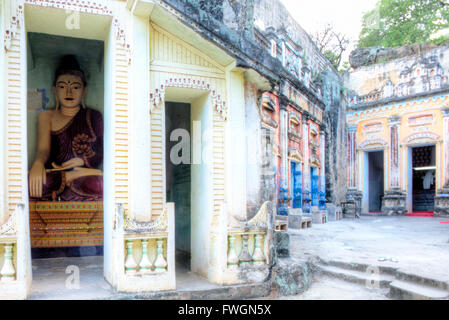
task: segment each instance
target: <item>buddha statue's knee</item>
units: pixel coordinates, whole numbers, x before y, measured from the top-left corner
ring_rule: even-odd
[[[72,186],[76,189],[80,191],[85,194],[102,196],[103,190],[103,177],[101,176],[85,176],[87,177],[82,177],[77,179],[72,182]]]

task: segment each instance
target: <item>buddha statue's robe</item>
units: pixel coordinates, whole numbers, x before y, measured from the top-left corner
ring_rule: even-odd
[[[45,166],[46,169],[54,169],[52,163],[59,165],[75,157],[83,159],[84,163],[84,168],[90,168],[99,169],[103,160],[103,122],[101,113],[95,110],[87,108],[81,108],[71,121],[62,128],[56,131],[51,131],[51,145],[50,156]],[[80,177],[67,184],[65,171],[51,171],[46,173],[46,182],[43,186],[42,193],[42,198],[32,200],[51,200],[55,198],[62,201],[89,201],[102,200],[103,188],[103,179],[102,175],[92,175]]]

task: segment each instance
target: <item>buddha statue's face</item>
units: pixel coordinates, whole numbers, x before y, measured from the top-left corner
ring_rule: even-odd
[[[81,105],[82,100],[85,96],[86,90],[80,77],[73,75],[68,74],[66,75],[62,75],[58,77],[55,86],[54,91],[55,97],[59,102],[60,105],[66,107],[76,107]]]

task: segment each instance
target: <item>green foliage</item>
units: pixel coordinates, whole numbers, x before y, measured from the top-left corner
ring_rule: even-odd
[[[449,0],[379,0],[375,8],[364,14],[362,22],[362,28],[358,44],[359,48],[372,46],[395,47],[430,41],[431,36],[438,31],[449,27]]]
[[[341,71],[348,71],[352,68],[351,67],[348,61],[344,61],[342,64]]]
[[[340,57],[337,54],[330,50],[326,50],[324,53],[325,57],[328,59],[335,69],[338,69],[340,61]]]
[[[443,35],[445,36],[441,36],[437,38],[431,40],[431,42],[435,43],[437,45],[441,45],[441,44],[449,42],[449,36],[447,35]]]

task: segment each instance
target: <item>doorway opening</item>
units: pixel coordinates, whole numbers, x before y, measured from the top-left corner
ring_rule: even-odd
[[[311,198],[312,196],[311,206],[318,207],[319,205],[319,183],[318,168],[313,166],[310,167],[311,188]]]
[[[27,74],[28,102],[27,108],[28,170],[32,167],[36,157],[38,141],[37,129],[38,117],[44,111],[54,109],[56,104],[52,92],[55,71],[63,56],[74,55],[85,75],[88,91],[85,100],[85,106],[60,130],[51,132],[51,150],[64,150],[67,145],[71,151],[75,150],[73,142],[78,138],[77,134],[89,133],[91,126],[96,138],[95,153],[95,163],[91,164],[92,168],[102,171],[103,146],[104,80],[104,41],[75,38],[32,32],[28,32]],[[86,192],[85,186],[95,188],[101,195],[102,191],[102,177],[91,179],[87,178],[78,185],[66,185],[63,192],[55,191],[39,198],[30,198],[30,219],[31,253],[32,259],[96,256],[103,256],[104,229],[103,222],[103,207],[102,196],[95,196],[89,197],[87,193],[83,195],[83,200],[78,199],[75,194],[82,198],[81,193]],[[70,188],[74,196],[70,199],[61,198],[67,188]],[[58,139],[65,134],[68,139]],[[55,170],[45,165],[47,171]],[[50,159],[55,158],[50,153]],[[63,164],[54,162],[58,165]]]
[[[412,147],[412,196],[413,212],[432,212],[434,209],[435,187],[435,145],[430,146]]]
[[[165,102],[165,111],[166,171],[166,201],[175,203],[175,247],[176,251],[175,258],[177,270],[191,271],[191,267],[190,263],[191,259],[191,191],[190,138],[191,134],[190,129],[190,121],[191,106],[187,103]]]
[[[292,207],[293,209],[297,209],[302,208],[302,182],[301,163],[293,161],[291,161],[291,189]]]
[[[369,212],[380,212],[382,205],[382,199],[384,195],[384,151],[375,151],[373,152],[368,152],[368,191],[368,206]]]

